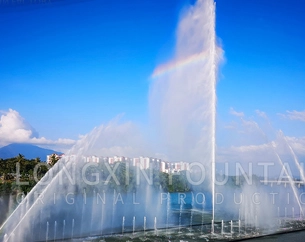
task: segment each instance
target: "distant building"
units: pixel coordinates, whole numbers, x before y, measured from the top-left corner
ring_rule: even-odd
[[[94,156],[91,156],[85,157],[86,162],[90,162],[99,163],[100,162],[100,158],[96,156],[92,155]]]
[[[140,158],[133,158],[132,165],[135,166],[139,166],[140,162]]]
[[[173,171],[175,172],[179,172],[185,170],[189,170],[189,163],[184,162],[180,161],[182,162],[177,162],[173,163]]]
[[[108,159],[108,163],[111,164],[113,164],[115,162],[114,157],[109,157]]]
[[[46,162],[50,165],[54,165],[57,161],[63,157],[64,157],[64,154],[50,154],[52,155],[47,155]]]
[[[143,169],[149,169],[150,165],[150,158],[148,157],[140,157],[140,168]]]
[[[166,162],[162,161],[161,160],[161,164],[160,171],[165,173],[166,171]]]
[[[131,166],[138,167],[141,169],[152,169],[160,171],[166,173],[180,172],[181,171],[189,170],[189,163],[181,161],[179,162],[168,162],[157,158],[147,157],[142,156],[138,157],[131,158],[123,156],[101,157],[96,156],[92,155],[93,156],[83,156],[82,159],[85,162],[91,162],[98,163],[102,162],[110,164],[113,164],[117,162],[122,162],[127,163]],[[72,159],[73,157],[75,160],[75,156],[65,156],[66,160],[67,161]],[[49,155],[48,157],[47,155],[47,159],[49,162],[51,154]],[[64,155],[55,155],[60,158]]]

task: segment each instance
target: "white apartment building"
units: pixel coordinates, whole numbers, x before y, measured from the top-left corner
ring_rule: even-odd
[[[181,162],[183,161],[179,162],[175,162],[173,165],[173,169],[176,173],[177,172],[185,170],[189,170],[189,163],[185,162]]]
[[[139,157],[130,158],[122,156],[105,157],[91,156],[86,156],[88,157],[83,157],[84,162],[93,162],[97,163],[102,162],[106,162],[110,164],[113,164],[117,162],[127,162],[132,166],[136,166],[140,168],[141,169],[149,169],[151,168],[166,173],[178,172],[186,170],[189,170],[189,163],[181,161],[179,162],[170,162],[162,161],[161,159],[146,157],[141,156]]]
[[[160,171],[164,173],[168,173],[168,170],[166,168],[166,162],[162,161],[161,160],[161,164]]]

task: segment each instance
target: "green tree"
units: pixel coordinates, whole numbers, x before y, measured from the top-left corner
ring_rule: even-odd
[[[22,163],[25,159],[24,155],[23,155],[19,153],[16,157],[17,162]]]
[[[53,166],[57,163],[60,158],[55,154],[52,154],[50,157],[49,165],[50,164],[52,166]]]
[[[35,163],[40,163],[41,161],[40,157],[36,157],[34,160]]]

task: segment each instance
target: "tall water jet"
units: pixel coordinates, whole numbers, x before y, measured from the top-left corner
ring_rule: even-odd
[[[212,38],[211,51],[212,69],[212,80],[213,84],[212,95],[212,113],[211,118],[212,128],[212,155],[211,153],[212,158],[211,162],[212,164],[211,179],[212,185],[211,183],[212,189],[212,218],[214,221],[215,217],[215,184],[216,168],[215,170],[216,162],[216,47],[215,49],[216,43],[216,37],[215,39],[216,34],[216,30],[215,23],[216,19],[215,14],[215,7],[216,3],[215,3],[211,6],[212,24],[212,29],[211,38]]]
[[[153,119],[157,125],[160,135],[157,140],[160,142],[160,150],[167,155],[169,160],[184,160],[190,162],[200,162],[207,170],[206,174],[209,181],[210,192],[212,193],[212,217],[214,220],[215,189],[214,185],[215,181],[215,164],[216,142],[215,138],[216,120],[216,88],[217,68],[218,64],[222,57],[222,50],[216,45],[215,22],[215,3],[211,0],[198,0],[182,17],[178,25],[175,53],[173,60],[166,64],[158,66],[151,77],[153,78],[150,90],[150,106]],[[203,186],[197,189],[205,189]]]

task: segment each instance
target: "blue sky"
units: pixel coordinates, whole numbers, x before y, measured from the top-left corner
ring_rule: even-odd
[[[17,4],[10,0],[7,4],[0,2],[0,91],[0,109],[3,117],[11,111],[16,111],[8,123],[19,120],[23,129],[30,126],[38,132],[39,136],[49,140],[68,139],[72,141],[89,132],[95,127],[112,119],[121,113],[125,114],[124,118],[142,126],[149,122],[148,107],[148,94],[152,73],[157,66],[170,60],[174,52],[176,27],[181,14],[193,1],[182,0],[152,1],[148,0],[88,1],[51,1],[46,4],[34,4],[29,1]],[[217,89],[217,104],[218,134],[217,141],[219,145],[241,145],[240,141],[233,140],[228,126],[242,127],[243,122],[256,120],[258,116],[256,110],[263,112],[268,116],[275,130],[282,129],[287,136],[299,139],[305,136],[305,47],[305,18],[304,14],[305,2],[301,0],[284,1],[242,0],[216,0],[216,32],[225,54],[225,60],[220,68]],[[5,126],[3,121],[0,133],[0,144],[5,145]],[[7,128],[12,131],[17,126]],[[237,134],[236,139],[242,139]]]
[[[222,77],[218,87],[219,109],[222,101],[247,113],[257,109],[261,109],[271,115],[293,109],[300,110],[304,110],[304,88],[302,87],[304,82],[304,56],[305,52],[304,43],[305,34],[304,27],[305,18],[302,13],[305,7],[304,1],[262,1],[217,1],[217,32],[222,41],[225,52],[226,62],[221,71]]]

